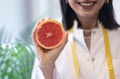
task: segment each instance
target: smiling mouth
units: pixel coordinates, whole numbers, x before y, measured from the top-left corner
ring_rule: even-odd
[[[83,7],[89,7],[94,6],[96,2],[94,1],[90,2],[78,2],[79,5]]]

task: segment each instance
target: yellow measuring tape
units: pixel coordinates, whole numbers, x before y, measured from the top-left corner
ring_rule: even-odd
[[[109,74],[109,78],[111,79],[115,79],[114,75],[114,71],[113,67],[111,54],[110,49],[109,41],[108,37],[109,39],[107,29],[103,28],[104,41],[105,47],[105,53],[107,61]],[[76,79],[80,78],[79,77],[79,69],[78,62],[75,50],[75,47],[73,41],[73,36],[72,39],[70,42],[71,48],[72,50],[72,54],[74,62],[76,75]],[[70,29],[70,33],[72,36],[73,30],[73,29]]]
[[[74,62],[76,74],[76,79],[78,79],[79,75],[79,68],[77,58],[74,45],[73,41],[73,37],[72,37],[71,37],[70,41],[71,39],[70,43],[72,51],[72,54]],[[74,36],[71,34],[73,33],[73,29],[70,29],[70,32],[71,36]]]
[[[109,76],[110,79],[115,79],[114,75],[114,71],[112,62],[112,58],[110,50],[110,47],[109,41],[108,37],[109,39],[107,29],[103,28],[104,42],[105,46],[104,44],[105,48],[105,50],[106,58],[108,66]]]

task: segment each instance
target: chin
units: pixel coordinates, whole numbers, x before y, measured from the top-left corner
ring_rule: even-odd
[[[81,16],[83,18],[93,18],[97,16],[93,13],[87,12],[85,12],[78,15]]]

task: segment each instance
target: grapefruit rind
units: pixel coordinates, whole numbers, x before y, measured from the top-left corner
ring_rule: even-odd
[[[61,45],[63,41],[63,37],[65,32],[64,31],[63,25],[59,22],[55,20],[49,19],[47,20],[43,20],[38,22],[36,25],[37,30],[36,35],[36,40],[38,44],[42,47],[46,49],[53,49]],[[58,42],[60,43],[58,43],[53,46],[45,46],[45,45],[41,43],[42,42],[37,39],[39,39],[38,34],[39,29],[41,29],[43,24],[48,23],[49,22],[54,23],[58,25],[58,27],[59,25],[61,29],[60,29],[62,33],[62,37],[60,41]]]

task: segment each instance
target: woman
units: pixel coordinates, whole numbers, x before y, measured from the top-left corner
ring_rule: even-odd
[[[114,18],[112,0],[60,0],[62,13],[63,24],[65,27],[65,29],[69,31],[69,32],[64,35],[64,41],[62,45],[55,49],[51,50],[45,50],[40,47],[37,43],[35,38],[36,28],[33,32],[33,39],[36,49],[37,53],[39,57],[38,57],[40,61],[36,60],[35,65],[33,71],[37,73],[33,73],[32,78],[35,79],[54,79],[104,79],[120,79],[120,62],[119,64],[120,58],[120,34],[119,36],[120,30],[119,26],[117,23]],[[72,29],[72,31],[68,30]]]

